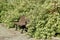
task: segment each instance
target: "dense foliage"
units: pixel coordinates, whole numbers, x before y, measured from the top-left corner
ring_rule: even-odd
[[[60,2],[59,4],[60,0],[56,1],[58,0],[0,0],[0,22],[4,23],[8,26],[6,27],[11,27],[15,24],[11,21],[17,20],[19,17],[20,16],[24,15],[28,18],[29,18],[30,21],[27,25],[28,29],[28,33],[31,37],[40,38],[48,38],[55,35],[56,33],[60,33]]]

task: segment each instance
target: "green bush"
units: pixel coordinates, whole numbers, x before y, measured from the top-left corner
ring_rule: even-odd
[[[55,12],[49,10],[53,10],[54,9],[54,5],[51,5],[54,3],[51,3],[57,0],[1,0],[0,3],[0,14],[1,18],[0,16],[0,22],[4,23],[8,26],[6,27],[11,27],[15,24],[11,21],[17,20],[19,17],[20,16],[24,15],[28,18],[29,18],[30,21],[28,25],[27,23],[28,31],[27,33],[32,37],[37,38],[48,38],[55,35],[56,33],[60,33],[60,10],[59,12],[60,8],[59,5],[60,5],[59,1],[60,2],[59,0],[58,1],[57,5],[59,6],[57,6],[58,8],[57,10],[57,7]],[[50,12],[49,13],[49,11],[50,11]]]

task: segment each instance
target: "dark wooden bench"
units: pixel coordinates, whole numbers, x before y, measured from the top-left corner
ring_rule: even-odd
[[[26,26],[28,21],[25,16],[21,16],[18,22],[14,22],[14,24],[17,26],[15,26],[17,31],[18,27],[18,26],[22,29],[22,33],[24,29],[27,33],[27,27]]]

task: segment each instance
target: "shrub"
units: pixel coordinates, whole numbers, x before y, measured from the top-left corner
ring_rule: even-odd
[[[0,2],[0,15],[1,17],[0,17],[0,22],[5,23],[8,27],[12,27],[14,25],[12,21],[17,20],[19,18],[19,16],[25,15],[26,17],[29,18],[30,21],[29,24],[27,24],[27,27],[28,27],[28,32],[27,32],[31,37],[35,37],[35,38],[48,38],[55,35],[56,33],[60,33],[60,11],[59,10],[60,10],[60,7],[58,9],[56,8],[56,11],[53,11],[54,8],[54,5],[52,5],[53,4],[52,2],[54,2],[55,0],[5,0],[5,1],[2,1]],[[59,2],[57,3],[58,6],[57,7],[60,5],[60,3],[59,3],[60,1],[58,0]],[[52,11],[49,10],[52,10]],[[53,11],[53,12],[52,11]]]

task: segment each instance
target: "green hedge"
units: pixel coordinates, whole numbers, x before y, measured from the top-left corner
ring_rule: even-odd
[[[51,3],[57,0],[1,0],[0,3],[0,14],[1,18],[0,16],[0,22],[4,23],[8,26],[6,27],[12,27],[14,25],[12,21],[16,20],[20,17],[19,16],[25,15],[28,19],[29,18],[30,21],[28,25],[27,23],[28,31],[27,33],[32,37],[37,38],[48,38],[55,35],[56,33],[60,33],[60,10],[59,12],[60,8],[60,6],[57,10],[56,8],[56,11],[52,13],[50,12],[49,11],[49,10],[53,10],[55,8],[51,5],[54,3]],[[60,2],[59,0],[58,1],[57,6],[58,4],[57,8],[60,4],[59,2]]]

